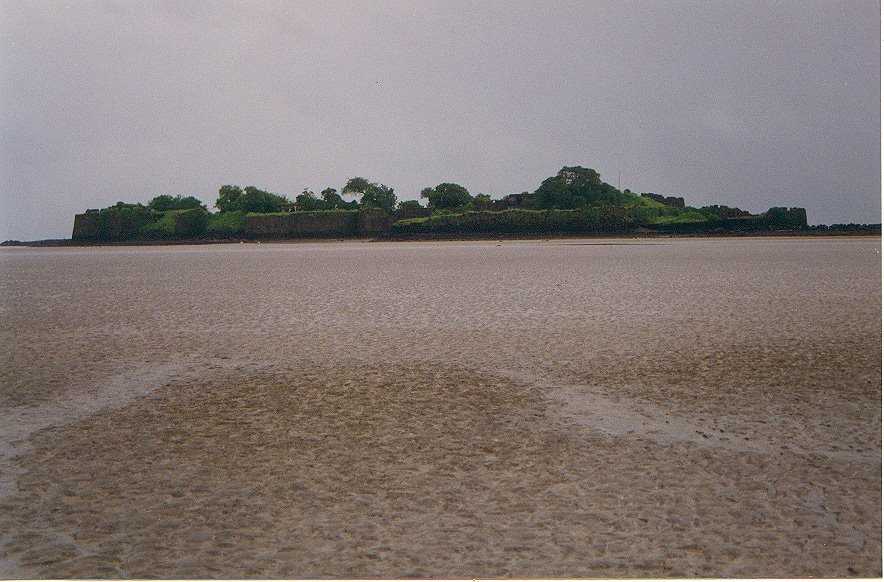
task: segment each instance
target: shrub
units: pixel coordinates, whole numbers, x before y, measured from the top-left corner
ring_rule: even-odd
[[[173,211],[155,215],[155,221],[144,225],[140,228],[138,233],[140,238],[151,240],[168,240],[174,238],[175,234],[175,220]]]
[[[205,233],[210,214],[202,207],[183,210],[174,210],[154,214],[154,221],[144,225],[138,230],[138,237],[150,240],[169,240],[187,238],[196,238],[201,236]]]
[[[209,213],[201,207],[171,213],[174,222],[173,227],[173,233],[176,238],[194,238],[199,237],[205,234],[209,220]]]
[[[124,240],[136,238],[139,234],[140,229],[154,220],[154,215],[148,208],[140,204],[126,204],[119,201],[116,205],[100,210],[98,216],[97,238],[101,240]]]
[[[206,235],[213,238],[229,238],[239,236],[243,234],[245,230],[245,213],[237,211],[210,214],[207,218]]]
[[[693,209],[688,209],[676,214],[665,215],[659,216],[650,221],[650,224],[657,225],[694,223],[705,222],[714,222],[718,220],[718,217],[712,216],[699,210]]]
[[[147,224],[141,227],[138,232],[139,238],[150,240],[168,240],[174,237],[174,225],[173,221],[160,219],[160,220]]]

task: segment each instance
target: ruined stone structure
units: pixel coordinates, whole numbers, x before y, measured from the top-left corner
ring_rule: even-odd
[[[93,240],[98,238],[99,228],[99,211],[90,209],[85,213],[75,215],[72,239],[79,240]]]
[[[246,216],[245,235],[251,238],[286,238],[309,237],[344,236],[355,234],[358,220],[358,211],[333,211],[331,212],[300,212],[279,214],[251,215]]]
[[[393,224],[401,217],[389,215],[380,209],[340,210],[246,215],[244,229],[231,236],[239,238],[258,239],[373,237],[387,235],[510,233],[576,233],[627,232],[642,225],[630,223],[625,208],[610,208],[591,219],[577,210],[476,212],[440,217],[429,222]],[[775,207],[762,214],[729,216],[703,221],[651,225],[650,230],[664,233],[741,232],[803,229],[807,227],[806,211],[802,208]],[[139,222],[133,218],[114,213],[87,212],[75,216],[72,239],[86,241],[108,241],[139,240]],[[186,212],[175,217],[175,239],[186,239],[189,229],[178,223],[187,219]]]
[[[363,209],[358,210],[322,211],[258,215],[250,215],[246,217],[245,235],[250,238],[285,238],[373,236],[387,232],[391,226],[392,220],[386,213],[378,209]]]
[[[681,208],[685,208],[685,202],[683,197],[664,196],[654,193],[642,193],[640,196],[651,199],[663,204],[674,207]]]

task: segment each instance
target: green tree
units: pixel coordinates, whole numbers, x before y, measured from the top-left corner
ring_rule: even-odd
[[[194,196],[183,196],[159,195],[148,201],[148,207],[152,210],[159,212],[174,210],[180,210],[203,207],[203,203]]]
[[[371,183],[363,193],[361,201],[361,206],[379,208],[389,213],[392,213],[396,203],[397,198],[393,189],[382,184]]]
[[[365,192],[371,184],[368,180],[362,177],[353,177],[348,180],[342,190],[342,195],[363,195]]]
[[[288,203],[288,200],[283,196],[261,190],[253,186],[244,188],[242,197],[240,199],[240,206],[239,210],[246,212],[259,213],[264,213],[281,212]]]
[[[492,206],[492,197],[488,194],[477,194],[473,199],[472,203],[475,209],[480,211],[489,210]]]
[[[219,196],[214,205],[222,212],[238,211],[241,210],[241,200],[243,195],[243,191],[239,186],[229,185],[224,185],[219,190]]]
[[[175,214],[174,233],[176,237],[183,238],[195,238],[201,236],[205,233],[208,224],[209,214],[207,210],[202,207],[186,209],[182,212]]]
[[[328,187],[321,192],[322,199],[325,203],[327,209],[354,209],[358,207],[358,202],[354,201],[350,202],[344,200],[335,188]]]
[[[361,177],[355,177],[348,180],[341,192],[345,195],[361,195],[360,206],[379,208],[389,213],[392,213],[396,203],[396,196],[393,189],[383,184],[371,182],[365,178]]]
[[[322,198],[329,206],[334,207],[338,206],[339,204],[343,204],[343,199],[338,193],[336,189],[331,187],[327,187],[326,189],[322,190],[320,194]]]
[[[296,197],[295,203],[298,211],[310,211],[325,210],[327,207],[326,202],[316,197],[314,193],[309,189],[305,189],[302,193]]]
[[[430,207],[436,209],[450,209],[462,207],[470,203],[472,199],[467,189],[458,184],[450,183],[442,183],[432,188],[424,188],[421,192],[421,197],[427,199]]]
[[[579,166],[573,167],[563,167],[555,176],[545,179],[531,198],[531,204],[534,208],[547,209],[568,209],[579,208],[589,205],[620,205],[625,204],[633,200],[633,196],[621,192],[614,187],[602,181],[598,172],[592,169]]]
[[[239,211],[244,212],[263,213],[280,212],[290,202],[283,196],[262,190],[253,186],[249,186],[243,189],[238,186],[226,185],[220,188],[219,195],[215,205],[221,212]]]

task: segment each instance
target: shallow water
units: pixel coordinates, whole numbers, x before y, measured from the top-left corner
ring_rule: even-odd
[[[513,400],[520,392],[541,399],[544,419],[535,429],[606,439],[607,445],[654,446],[657,467],[675,462],[674,450],[706,451],[724,463],[727,455],[789,455],[798,460],[864,466],[853,494],[863,512],[880,509],[881,239],[740,239],[591,240],[587,241],[263,244],[180,247],[13,248],[0,251],[0,411],[2,461],[9,495],[18,495],[19,527],[39,514],[27,512],[27,492],[14,487],[35,448],[29,439],[74,422],[85,422],[103,408],[125,408],[139,396],[164,387],[163,400],[200,384],[225,394],[237,385],[212,380],[219,376],[301,378],[337,389],[338,370],[362,370],[362,386],[399,385],[405,377],[417,388],[433,386],[433,396],[492,377],[509,387],[494,411],[475,414],[536,414]],[[697,558],[689,551],[672,566],[630,570],[628,560],[610,562],[610,568],[578,569],[569,553],[562,570],[543,570],[552,554],[542,552],[517,567],[475,568],[462,574],[645,575],[702,572],[709,574],[846,575],[847,562],[880,575],[880,518],[838,525],[863,530],[863,544],[846,545],[845,555],[819,570],[743,570],[753,557],[726,567],[720,555]],[[396,575],[416,566],[409,562],[405,570],[344,569],[331,573]],[[58,574],[61,570],[8,566],[11,572]],[[211,570],[183,570],[171,566],[156,573],[207,575]],[[37,451],[59,450],[60,443],[42,436]],[[256,570],[260,574],[328,572],[321,570]],[[451,574],[451,570],[417,567],[414,572],[434,575]],[[116,566],[106,574],[122,575],[137,571]],[[461,422],[455,410],[438,422]],[[361,373],[339,372],[351,385]],[[784,511],[783,524],[797,516]]]

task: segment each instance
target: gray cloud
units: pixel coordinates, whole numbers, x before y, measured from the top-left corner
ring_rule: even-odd
[[[596,167],[607,181],[637,190],[684,195],[691,204],[719,202],[759,211],[776,204],[807,206],[811,222],[880,221],[880,4],[866,1],[715,2],[646,2],[385,2],[380,4],[312,2],[117,2],[69,3],[5,2],[1,4],[0,143],[0,239],[69,236],[73,213],[123,200],[143,201],[158,193],[194,194],[211,203],[221,183],[253,184],[292,195],[307,187],[340,186],[351,175],[364,175],[394,186],[402,198],[414,198],[422,187],[442,181],[459,181],[475,192],[507,193],[532,189],[566,163]]]

